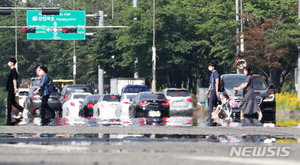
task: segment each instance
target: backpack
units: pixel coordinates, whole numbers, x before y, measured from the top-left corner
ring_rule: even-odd
[[[50,78],[50,80],[47,86],[49,91],[49,93],[56,92],[57,92],[57,90],[52,80]]]

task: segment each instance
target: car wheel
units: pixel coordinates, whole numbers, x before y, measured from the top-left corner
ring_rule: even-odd
[[[97,116],[98,119],[100,116],[100,109],[98,108],[96,112]]]

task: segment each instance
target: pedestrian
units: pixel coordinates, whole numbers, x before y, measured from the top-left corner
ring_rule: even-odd
[[[50,79],[47,73],[48,71],[47,67],[45,66],[40,66],[39,75],[43,76],[42,77],[41,81],[38,88],[35,90],[33,94],[35,95],[39,93],[37,92],[40,92],[40,96],[42,97],[41,110],[41,125],[44,126],[46,125],[50,122],[47,118],[46,120],[45,112],[47,108],[52,114],[53,119],[55,116],[55,112],[50,110],[49,106],[48,105],[48,100],[50,95],[48,87],[48,85],[50,81]]]
[[[219,95],[219,75],[217,71],[216,70],[216,65],[212,63],[210,63],[208,68],[210,72],[211,71],[212,72],[210,78],[210,83],[208,91],[206,93],[207,97],[209,95],[209,113],[208,126],[216,126],[216,122],[215,124],[214,121],[212,117],[212,113],[215,106],[216,108],[217,104],[217,103]]]
[[[259,122],[262,118],[262,113],[260,108],[256,100],[255,94],[253,86],[253,79],[252,74],[253,76],[252,70],[249,66],[244,69],[244,73],[248,76],[247,77],[244,83],[242,83],[239,87],[235,87],[234,90],[236,94],[238,90],[243,90],[242,98],[243,98],[242,102],[240,106],[241,111],[240,112],[240,119],[243,126],[243,122],[246,117],[247,121],[250,119],[256,118]],[[256,124],[254,123],[253,123],[254,125]]]
[[[8,91],[7,102],[7,125],[13,125],[17,124],[15,122],[11,122],[11,119],[12,105],[18,109],[20,114],[22,113],[24,108],[18,104],[15,100],[15,95],[18,91],[18,74],[16,69],[15,66],[17,62],[15,58],[10,58],[8,64],[11,70],[9,74],[7,82],[6,89]]]

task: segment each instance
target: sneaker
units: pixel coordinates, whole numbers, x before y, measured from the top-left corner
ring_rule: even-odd
[[[21,119],[22,117],[22,112],[20,112],[16,115],[15,113],[13,116],[13,118],[17,119]]]
[[[19,125],[27,125],[29,123],[25,120],[27,119],[22,119],[20,123],[19,121]]]

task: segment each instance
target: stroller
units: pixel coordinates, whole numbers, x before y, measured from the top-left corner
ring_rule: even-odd
[[[228,100],[227,98],[225,105],[224,103],[220,105],[220,108],[216,110],[215,115],[214,114],[215,118],[214,116],[215,122],[216,122],[223,126],[228,126],[230,122],[232,122],[233,121],[231,116],[232,112],[232,108],[236,108],[237,106],[237,104],[234,99],[234,96],[231,96]]]

